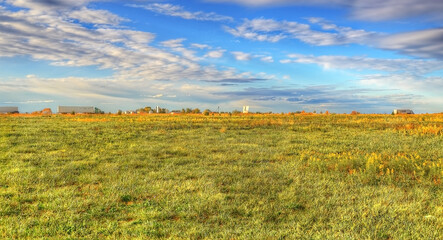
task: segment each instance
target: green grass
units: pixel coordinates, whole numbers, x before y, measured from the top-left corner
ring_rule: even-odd
[[[443,239],[443,198],[441,180],[443,173],[443,115],[420,115],[404,117],[381,115],[282,116],[278,115],[237,116],[158,115],[137,116],[76,116],[25,117],[0,116],[0,238],[158,238],[284,239]]]

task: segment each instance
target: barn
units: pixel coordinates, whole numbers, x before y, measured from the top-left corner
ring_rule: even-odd
[[[0,107],[0,114],[16,113],[19,113],[18,108],[19,107],[11,107],[7,106],[9,107]]]
[[[95,113],[95,108],[91,106],[58,106],[57,111],[59,113],[63,113],[61,114],[68,113]]]
[[[414,114],[414,112],[412,110],[408,109],[394,109],[394,114]]]

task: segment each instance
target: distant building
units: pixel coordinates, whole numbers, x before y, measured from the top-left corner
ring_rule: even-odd
[[[19,107],[11,107],[7,106],[9,107],[0,107],[0,114],[16,113],[19,113],[18,108]]]
[[[58,106],[57,111],[59,113],[95,113],[95,109],[94,107],[84,106]]]
[[[173,110],[169,113],[173,115],[176,114],[182,114],[182,111],[180,110]]]
[[[249,113],[249,106],[243,106],[243,113]]]
[[[412,110],[408,109],[394,109],[394,112],[392,113],[397,114],[414,114],[414,112]]]

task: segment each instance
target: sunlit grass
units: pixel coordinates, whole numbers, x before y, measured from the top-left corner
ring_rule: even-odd
[[[443,174],[443,115],[390,116],[385,115],[215,115],[211,116],[193,115],[148,115],[120,116],[112,115],[22,116],[0,116],[0,238],[230,238],[245,239],[281,238],[334,239],[338,238],[371,239],[438,239],[442,237],[443,225],[443,198],[441,181]]]

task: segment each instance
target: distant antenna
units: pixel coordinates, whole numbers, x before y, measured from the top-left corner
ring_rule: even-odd
[[[218,106],[218,112],[220,115],[220,106]]]

